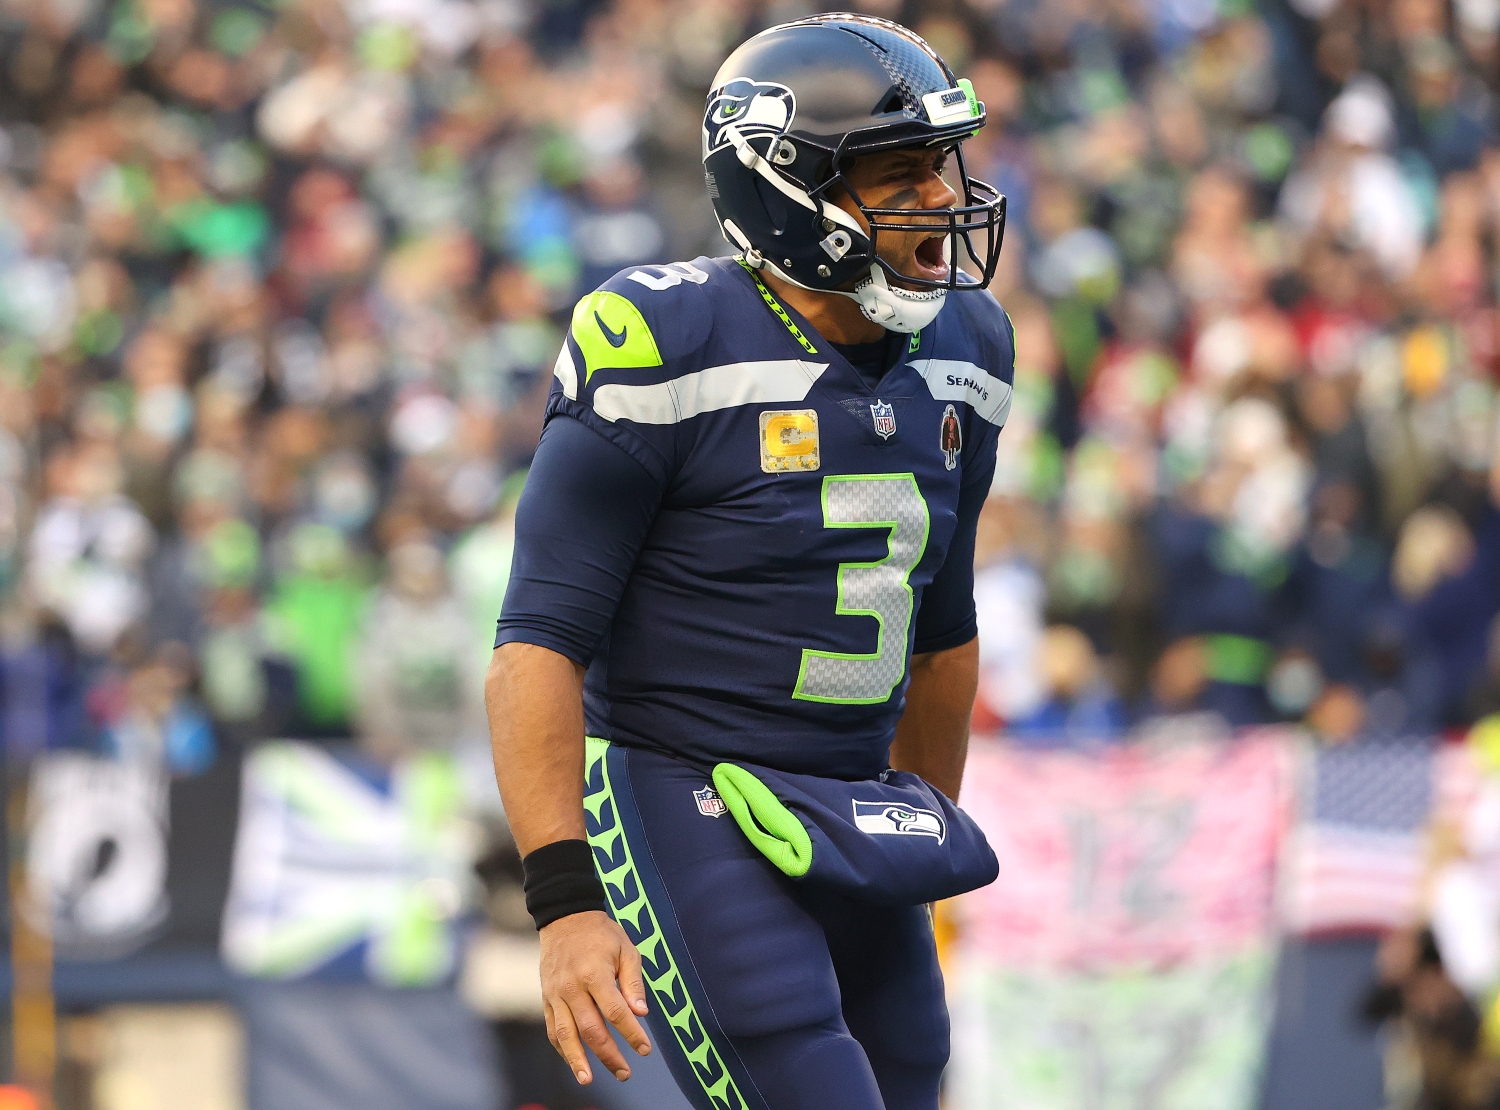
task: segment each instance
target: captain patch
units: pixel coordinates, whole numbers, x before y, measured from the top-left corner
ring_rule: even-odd
[[[818,470],[820,465],[817,410],[811,409],[762,411],[759,418],[761,469],[767,473],[803,472]]]

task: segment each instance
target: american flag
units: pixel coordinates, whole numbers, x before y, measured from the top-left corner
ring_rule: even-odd
[[[1287,925],[1292,931],[1306,933],[1346,930],[1378,930],[1411,923],[1417,913],[1424,861],[1422,835],[1434,797],[1435,743],[1409,739],[1398,741],[1368,741],[1319,749],[1310,757],[1297,830],[1290,843],[1284,908]]]

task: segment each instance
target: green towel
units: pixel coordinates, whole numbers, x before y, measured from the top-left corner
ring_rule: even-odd
[[[720,763],[714,768],[712,776],[715,787],[735,820],[750,842],[780,870],[791,878],[802,878],[811,867],[813,854],[811,838],[799,819],[750,771],[731,763]]]

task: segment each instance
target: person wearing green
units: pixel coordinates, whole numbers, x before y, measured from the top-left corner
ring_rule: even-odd
[[[272,645],[291,660],[295,668],[297,699],[303,723],[323,732],[347,729],[352,705],[351,657],[366,607],[368,587],[358,573],[346,540],[337,530],[325,525],[307,524],[298,526],[289,537],[290,569],[276,582],[265,610]]]

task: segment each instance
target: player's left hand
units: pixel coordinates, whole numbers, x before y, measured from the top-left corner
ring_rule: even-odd
[[[642,1057],[650,1052],[650,1043],[637,1018],[648,1011],[639,954],[619,925],[602,911],[590,911],[562,917],[541,929],[541,979],[548,1039],[566,1061],[580,1084],[589,1084],[593,1077],[583,1045],[592,1049],[604,1066],[622,1082],[630,1076],[630,1069],[604,1023],[606,1019]]]

